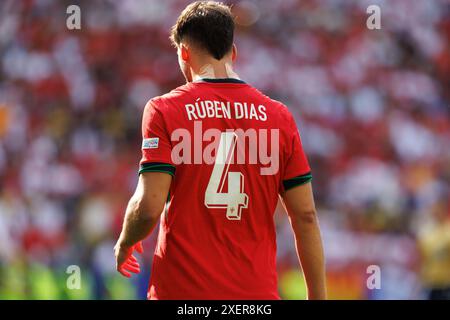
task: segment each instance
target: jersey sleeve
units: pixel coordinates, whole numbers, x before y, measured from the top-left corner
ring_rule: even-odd
[[[155,100],[150,100],[145,107],[142,120],[142,144],[141,148],[142,152],[142,156],[140,163],[139,174],[143,172],[165,172],[174,176],[175,168],[171,158],[171,152],[172,148],[170,140],[170,135],[167,130],[163,116],[158,104]]]
[[[311,170],[306,156],[302,146],[301,138],[293,117],[290,114],[289,121],[289,126],[290,134],[288,135],[289,139],[286,144],[287,148],[286,156],[284,165],[283,188],[285,191],[296,186],[310,182],[312,178]]]

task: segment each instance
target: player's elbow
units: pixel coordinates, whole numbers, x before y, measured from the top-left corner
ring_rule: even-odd
[[[314,208],[310,208],[306,209],[302,209],[297,211],[291,218],[295,224],[300,225],[310,225],[317,224],[318,220],[317,214],[317,210]]]
[[[139,197],[131,200],[130,203],[132,210],[131,210],[134,214],[135,218],[143,222],[147,221],[152,222],[159,218],[164,208],[164,204],[160,204],[159,202],[144,198],[145,197]]]

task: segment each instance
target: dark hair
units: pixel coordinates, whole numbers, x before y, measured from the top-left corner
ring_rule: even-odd
[[[234,28],[234,20],[229,6],[222,3],[211,1],[197,1],[187,6],[182,12],[178,18],[176,24],[172,27],[170,39],[175,45],[179,45],[181,41],[185,38],[204,49],[216,59],[220,61],[231,49],[233,44]]]

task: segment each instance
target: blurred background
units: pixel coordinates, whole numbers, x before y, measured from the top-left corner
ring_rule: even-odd
[[[313,171],[315,194],[325,244],[329,297],[336,299],[407,299],[450,298],[450,2],[445,0],[247,0],[230,2],[237,17],[236,41],[239,55],[235,69],[242,79],[289,106],[296,118]],[[7,1],[0,2],[0,299],[136,299],[145,297],[156,233],[145,242],[144,272],[130,280],[121,277],[115,270],[113,248],[119,232],[126,204],[136,185],[141,140],[140,125],[143,108],[147,100],[183,84],[175,52],[168,41],[169,29],[189,0],[96,0],[92,1],[34,0]],[[285,300],[305,298],[305,289],[294,248],[292,233],[284,212],[279,207],[275,216],[278,230],[278,261],[280,293]],[[381,7],[381,30],[368,30],[366,9],[371,3]],[[72,3],[81,7],[81,30],[68,30],[66,9]],[[81,267],[82,285],[80,290],[69,290],[66,284],[70,264]],[[367,267],[377,265],[381,271],[381,289],[369,290]]]

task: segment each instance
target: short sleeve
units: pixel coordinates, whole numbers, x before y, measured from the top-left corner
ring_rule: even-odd
[[[145,107],[142,120],[142,144],[141,149],[142,153],[142,157],[140,161],[140,168],[139,173],[152,171],[155,172],[166,172],[173,175],[175,171],[175,168],[171,158],[171,149],[170,135],[167,130],[163,116],[159,105],[154,100],[150,100]]]
[[[311,170],[305,153],[302,146],[301,138],[293,117],[290,114],[288,127],[290,131],[289,138],[290,141],[286,141],[286,155],[284,167],[283,186],[284,190],[287,190],[291,188],[308,182],[312,180]]]

